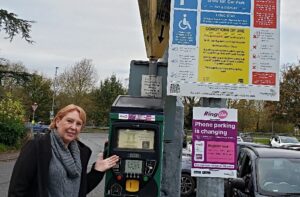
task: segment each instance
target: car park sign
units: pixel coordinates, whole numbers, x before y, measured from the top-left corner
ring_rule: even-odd
[[[216,108],[200,107],[196,107],[193,109],[192,138],[192,164],[191,175],[197,177],[207,177],[230,178],[236,178],[236,159],[237,155],[236,151],[237,143],[237,109]]]
[[[170,25],[169,54],[168,65],[167,94],[177,96],[194,96],[216,98],[247,99],[260,100],[270,100],[279,101],[279,95],[280,41],[279,20],[280,0],[174,0],[171,2]]]

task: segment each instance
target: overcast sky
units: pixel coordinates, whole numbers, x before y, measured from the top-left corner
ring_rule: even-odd
[[[2,32],[0,32],[0,57],[5,58],[12,62],[22,62],[30,72],[37,71],[52,78],[55,72],[55,66],[59,67],[58,74],[78,62],[84,58],[92,59],[101,80],[112,75],[110,74],[116,74],[121,80],[128,79],[130,60],[147,60],[137,0],[0,0],[0,8],[16,13],[22,19],[37,21],[32,26],[31,37],[36,42],[32,45],[17,37],[11,42],[3,37],[7,36]],[[299,23],[300,17],[300,0],[281,0],[281,27],[280,31],[281,37],[281,51],[280,60],[281,64],[288,63],[296,63],[300,56],[300,27]]]

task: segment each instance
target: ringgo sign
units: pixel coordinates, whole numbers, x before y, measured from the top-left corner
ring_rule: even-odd
[[[231,178],[236,177],[236,157],[237,129],[237,110],[231,109],[200,107],[193,108],[193,124],[192,147],[192,176],[203,177],[208,177]]]

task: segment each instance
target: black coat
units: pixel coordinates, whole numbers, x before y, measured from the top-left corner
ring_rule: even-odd
[[[49,164],[52,156],[51,147],[50,134],[46,134],[29,141],[22,149],[20,154],[15,164],[11,178],[10,183],[8,194],[8,197],[48,197]],[[103,172],[96,171],[93,167],[89,173],[87,173],[87,168],[88,162],[92,152],[89,147],[88,147],[79,141],[78,142],[82,167],[81,180],[79,193],[79,197],[83,197],[98,185],[102,179],[104,174]]]

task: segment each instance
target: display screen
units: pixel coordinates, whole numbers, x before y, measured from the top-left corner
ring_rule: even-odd
[[[118,139],[117,148],[139,149],[144,150],[154,150],[154,146],[155,132],[154,130],[150,130],[126,129],[119,129],[118,132]]]
[[[142,174],[142,169],[143,161],[139,160],[126,160],[125,163],[125,173],[131,173],[138,174]]]

